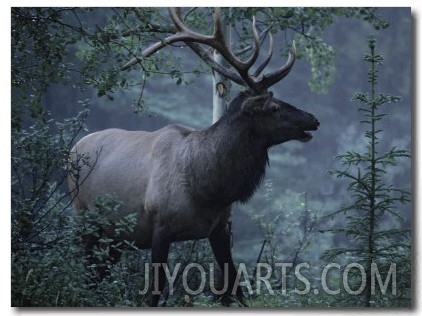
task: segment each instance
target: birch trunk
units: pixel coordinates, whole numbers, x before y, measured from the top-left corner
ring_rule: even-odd
[[[228,107],[229,103],[230,92],[231,86],[231,82],[224,77],[215,71],[213,71],[213,116],[212,123],[214,123],[224,114]],[[224,36],[225,40],[229,47],[231,46],[231,25],[227,23],[223,17],[222,21]],[[228,67],[228,63],[223,57],[223,56],[216,51],[214,51],[214,60],[223,66]],[[233,246],[231,220],[229,220],[227,224],[230,235],[231,249]],[[231,205],[229,208],[229,212],[231,212]]]
[[[213,72],[213,123],[215,123],[224,113],[227,109],[229,102],[230,91],[231,85],[230,81],[223,76],[214,71]],[[231,25],[227,23],[223,16],[222,20],[222,24],[224,29],[224,37],[230,48],[231,40]],[[227,61],[216,51],[214,51],[214,60],[223,66],[228,67]]]

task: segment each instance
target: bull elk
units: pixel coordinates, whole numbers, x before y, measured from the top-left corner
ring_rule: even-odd
[[[247,88],[232,100],[226,113],[213,125],[203,130],[197,130],[181,125],[170,125],[153,132],[109,129],[90,134],[79,141],[72,150],[71,157],[76,164],[77,154],[96,161],[92,168],[80,166],[78,179],[84,179],[83,184],[70,174],[68,181],[70,189],[73,193],[75,209],[95,210],[94,201],[99,197],[112,193],[123,203],[120,211],[122,216],[137,212],[137,222],[135,230],[127,238],[140,248],[152,250],[152,263],[162,264],[153,280],[158,282],[160,293],[165,285],[165,272],[163,266],[167,261],[169,247],[171,242],[208,238],[216,260],[223,271],[227,263],[228,285],[225,295],[230,295],[234,287],[236,272],[232,258],[228,225],[231,204],[238,201],[245,202],[251,197],[263,178],[268,160],[269,147],[291,140],[308,141],[313,137],[308,131],[317,130],[319,123],[314,116],[274,97],[268,89],[288,75],[295,61],[295,47],[293,43],[287,62],[272,73],[261,75],[271,57],[273,49],[273,37],[269,35],[269,53],[253,74],[248,73],[257,59],[262,43],[253,18],[252,28],[254,41],[250,57],[244,62],[228,48],[223,36],[220,10],[214,10],[214,35],[203,35],[189,29],[181,18],[180,9],[168,9],[175,27],[175,33],[147,48],[142,57],[148,57],[167,45],[177,42],[183,42],[217,72],[234,82]],[[227,68],[215,62],[210,51],[205,49],[204,45],[216,50],[225,58],[232,68]],[[150,306],[158,306],[160,294],[151,294]],[[135,58],[122,68],[127,68],[141,60]],[[242,301],[242,291],[237,287],[236,296]],[[119,253],[113,253],[114,259],[118,260]]]

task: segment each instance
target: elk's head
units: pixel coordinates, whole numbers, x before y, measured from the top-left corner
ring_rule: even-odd
[[[312,115],[278,99],[274,98],[271,92],[263,93],[255,95],[249,91],[240,94],[232,101],[228,115],[233,115],[235,111],[242,121],[246,121],[246,125],[250,127],[257,136],[265,140],[267,146],[276,145],[291,140],[298,140],[304,142],[311,140],[312,136],[309,132],[318,128],[319,124],[318,120]]]

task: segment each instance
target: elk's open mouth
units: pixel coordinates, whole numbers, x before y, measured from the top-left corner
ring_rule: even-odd
[[[317,130],[320,124],[318,120],[316,119],[314,119],[314,123],[307,127],[307,128],[299,130],[297,140],[304,142],[306,142],[310,141],[313,137],[310,131],[314,131]]]
[[[306,142],[310,141],[313,137],[311,133],[307,131],[301,131],[298,136],[298,140],[302,142]]]
[[[318,129],[319,124],[318,120],[315,125],[315,126],[301,130],[298,131],[298,135],[297,140],[301,141],[302,142],[306,142],[310,141],[313,137],[310,131],[314,131]]]

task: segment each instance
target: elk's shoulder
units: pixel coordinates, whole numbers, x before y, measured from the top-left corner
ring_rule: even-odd
[[[186,136],[190,134],[193,130],[194,131],[196,130],[190,127],[178,124],[170,124],[172,125],[167,125],[167,126],[157,131],[158,132],[164,133],[167,134],[174,134],[182,136]]]

